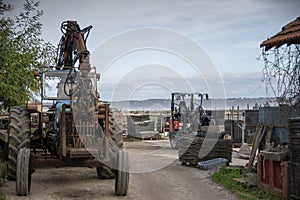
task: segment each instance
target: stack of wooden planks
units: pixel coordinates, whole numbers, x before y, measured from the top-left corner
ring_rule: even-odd
[[[215,139],[211,139],[198,137],[191,135],[183,135],[178,139],[179,159],[183,164],[189,163],[187,164],[192,165],[196,165],[198,162],[203,161],[209,160],[217,158],[226,158],[230,163],[232,160],[232,144],[231,140]]]

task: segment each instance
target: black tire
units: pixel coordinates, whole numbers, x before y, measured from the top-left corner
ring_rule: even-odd
[[[22,196],[26,196],[30,193],[31,183],[31,172],[30,168],[31,164],[30,157],[30,149],[28,148],[23,148],[19,149],[17,160],[16,177],[16,191],[17,195]]]
[[[124,150],[119,150],[117,158],[117,170],[115,180],[115,194],[119,196],[126,196],[128,191],[129,179],[129,173],[130,165],[128,153]]]
[[[121,114],[119,110],[115,109],[111,109],[110,113],[109,114],[109,127],[110,135],[116,146],[117,146],[120,148],[124,147],[123,146],[123,140],[122,135],[123,131],[122,127]]]
[[[7,145],[8,147],[7,143],[1,140],[0,141],[0,156],[1,156],[0,160],[7,160],[8,158],[8,156]]]
[[[178,147],[178,141],[175,135],[171,137],[170,140],[170,144],[172,149],[177,149]]]
[[[122,131],[123,133],[121,126],[118,122],[118,115],[120,115],[119,111],[118,111],[115,109],[111,109],[110,113],[109,114],[109,130],[111,138],[113,142],[118,148],[118,149],[122,149],[123,148],[123,144]],[[96,168],[98,176],[98,178],[103,179],[111,179],[115,178],[115,175],[111,167],[109,167],[105,165],[104,165]],[[113,159],[115,159],[117,156],[117,152],[110,151],[111,155],[109,156]],[[116,120],[115,118],[116,116]]]
[[[100,179],[112,179],[116,176],[115,175],[111,168],[105,165],[101,166],[96,168],[99,180]]]
[[[27,147],[28,149],[30,146],[30,113],[25,108],[19,107],[13,107],[10,112],[9,136],[9,145],[8,150],[9,148],[8,156],[9,160],[8,167],[8,179],[11,180],[15,180],[16,178],[16,173],[17,161],[18,153],[19,149]]]

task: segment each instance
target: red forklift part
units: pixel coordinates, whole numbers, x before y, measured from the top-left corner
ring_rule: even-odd
[[[177,131],[180,129],[180,122],[178,121],[173,121],[174,126],[174,130]]]
[[[169,118],[169,132],[172,133],[173,131],[173,122],[172,118]]]

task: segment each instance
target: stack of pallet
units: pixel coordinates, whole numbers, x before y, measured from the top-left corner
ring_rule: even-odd
[[[230,163],[232,160],[232,144],[231,140],[216,139],[212,139],[197,137],[190,135],[184,135],[179,138],[178,143],[179,155],[179,159],[183,164],[187,163],[191,165],[196,165],[198,162],[203,161],[209,160],[217,158],[226,158]]]
[[[153,120],[137,121],[133,121],[135,120],[144,119],[143,115],[141,118],[140,118],[128,116],[127,118],[127,122],[128,134],[130,137],[138,138],[142,139],[155,137],[158,135],[158,131],[154,131],[155,126]]]

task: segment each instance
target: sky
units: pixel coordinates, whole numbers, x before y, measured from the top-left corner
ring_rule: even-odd
[[[41,21],[43,25],[42,32],[43,39],[57,45],[61,36],[60,27],[61,22],[68,20],[76,20],[82,29],[92,24],[93,28],[86,43],[91,54],[91,64],[97,68],[97,72],[101,73],[101,80],[98,86],[102,98],[107,100],[162,98],[169,98],[172,91],[191,91],[207,93],[216,98],[231,97],[253,97],[272,96],[273,94],[266,92],[262,77],[263,62],[256,59],[261,55],[260,43],[280,31],[281,27],[300,16],[300,0],[294,0],[189,0],[155,0],[151,1],[139,0],[107,1],[102,0],[78,1],[40,0],[40,7],[44,12]],[[13,0],[9,2],[15,5],[15,12],[21,9],[22,1]]]

